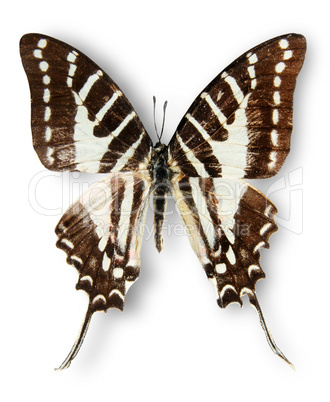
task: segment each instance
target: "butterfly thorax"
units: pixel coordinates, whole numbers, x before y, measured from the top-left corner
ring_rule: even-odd
[[[153,181],[153,201],[154,219],[155,241],[156,247],[159,252],[163,249],[163,240],[162,231],[167,202],[167,196],[170,190],[170,171],[167,162],[167,155],[166,153],[167,147],[159,142],[154,147],[150,165],[150,171]]]

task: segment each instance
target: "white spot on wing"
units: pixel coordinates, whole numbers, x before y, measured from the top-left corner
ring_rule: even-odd
[[[34,57],[41,59],[42,59],[42,51],[39,49],[35,49],[33,53]]]
[[[43,99],[45,103],[48,103],[50,100],[50,92],[48,88],[45,88],[44,90]]]
[[[75,261],[79,263],[79,264],[83,264],[83,262],[81,258],[77,256],[73,255],[70,257],[70,259]]]
[[[250,265],[248,269],[248,273],[251,278],[251,275],[254,270],[255,271],[260,271],[260,267],[257,265]]]
[[[106,273],[109,270],[111,261],[107,255],[108,254],[104,253],[103,258],[102,264],[102,268]]]
[[[70,66],[68,74],[70,77],[73,77],[75,73],[77,66],[74,64],[70,64]]]
[[[237,292],[233,285],[228,284],[226,285],[225,285],[222,289],[220,293],[220,298],[222,299],[224,295],[227,290],[228,289],[232,289],[236,294]]]
[[[262,247],[266,244],[264,241],[262,241],[258,243],[255,247],[253,251],[253,253],[255,253]]]
[[[43,82],[45,85],[49,85],[50,81],[50,77],[48,75],[44,75],[43,78]]]
[[[50,141],[51,137],[51,128],[48,126],[47,125],[45,132],[45,141],[48,142]]]
[[[113,276],[118,279],[121,278],[122,278],[124,272],[122,268],[119,268],[117,267],[113,269]]]
[[[289,45],[289,43],[287,39],[282,39],[279,41],[279,45],[282,49],[286,49]]]
[[[248,72],[251,79],[255,78],[256,74],[255,76],[255,69],[253,65],[248,67]]]
[[[92,299],[92,304],[97,303],[95,302],[102,301],[105,305],[106,303],[106,297],[105,299],[104,295],[100,294],[96,296],[95,296],[93,300]]]
[[[248,59],[250,64],[255,64],[258,60],[258,58],[256,54],[251,54],[253,55],[249,55]]]
[[[44,120],[44,121],[48,122],[46,121],[49,121],[51,114],[51,110],[49,106],[48,105],[45,109]]]
[[[260,230],[260,235],[263,236],[268,230],[272,225],[269,221],[268,223],[263,226]]]
[[[103,252],[104,251],[108,241],[108,237],[107,236],[103,236],[100,240],[98,244],[98,247],[101,252]]]
[[[292,50],[288,50],[284,52],[284,54],[283,59],[286,60],[287,60],[291,58],[293,54]]]
[[[224,230],[225,234],[227,238],[231,244],[234,244],[235,240],[235,236],[231,229],[233,228],[226,228],[226,230]]]
[[[227,269],[226,264],[222,263],[218,264],[216,266],[216,272],[220,274],[221,274],[225,273]]]
[[[80,281],[88,281],[92,286],[93,284],[93,279],[90,277],[92,276],[86,275],[82,277],[81,276]]]
[[[74,247],[74,244],[66,238],[62,238],[61,241],[61,243],[65,244],[65,245],[71,249],[75,248]]]
[[[48,70],[49,66],[49,65],[46,61],[42,61],[39,63],[39,67],[41,71],[46,72]]]
[[[279,87],[281,84],[281,78],[278,76],[277,75],[274,79],[274,85],[275,87]]]
[[[114,289],[110,292],[109,296],[110,298],[113,294],[117,294],[123,301],[125,299],[124,295],[117,289]]]
[[[40,39],[37,46],[40,48],[45,48],[47,44],[47,40],[45,39]]]
[[[274,102],[277,106],[278,105],[281,103],[280,99],[280,95],[279,91],[275,91],[273,95]]]
[[[266,208],[264,212],[265,215],[269,217],[273,217],[273,212],[272,212],[274,208],[273,207],[270,203]]]
[[[75,52],[70,52],[67,57],[67,59],[70,63],[74,63],[76,60],[76,56],[78,56],[73,53]]]
[[[47,151],[46,156],[48,160],[49,165],[52,165],[53,164],[55,160],[52,156],[54,149],[49,147],[48,149],[47,147]]]
[[[276,65],[275,70],[278,73],[282,73],[284,70],[286,66],[284,62],[280,62]]]
[[[226,254],[226,255],[228,259],[232,266],[233,265],[236,263],[236,259],[235,255],[231,246],[229,246],[229,248]]]
[[[270,158],[271,160],[268,165],[269,169],[271,169],[271,170],[275,168],[276,164],[277,156],[275,151],[273,151],[272,153],[271,151]]]
[[[278,146],[278,133],[274,128],[271,133],[271,139],[272,143],[274,146]]]

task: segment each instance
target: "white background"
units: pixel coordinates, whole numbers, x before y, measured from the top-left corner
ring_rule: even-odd
[[[299,1],[177,1],[62,1],[50,2],[30,0],[26,2],[11,1],[2,6],[1,43],[1,208],[1,239],[0,294],[1,318],[0,345],[1,357],[0,396],[3,401],[33,400],[38,401],[133,401],[232,400],[259,401],[326,400],[328,393],[330,346],[329,341],[329,253],[328,174],[329,153],[330,33],[328,5],[322,0],[307,3]],[[168,142],[179,121],[195,97],[213,77],[243,52],[265,40],[284,33],[295,32],[304,34],[309,42],[306,61],[297,83],[291,153],[279,175],[272,179],[252,183],[270,196],[277,206],[279,230],[271,239],[271,249],[262,251],[261,263],[268,277],[257,285],[259,300],[272,333],[279,346],[296,367],[294,371],[270,351],[254,310],[245,299],[242,310],[236,303],[223,310],[216,305],[214,289],[207,279],[186,238],[178,233],[180,221],[176,213],[168,217],[164,251],[159,255],[147,233],[143,242],[140,280],[128,291],[124,314],[116,310],[95,314],[82,349],[68,370],[61,372],[53,371],[63,360],[73,344],[83,319],[87,305],[87,295],[74,289],[78,273],[65,263],[65,254],[56,248],[54,228],[60,216],[87,183],[95,179],[86,175],[64,176],[45,171],[32,148],[30,125],[29,88],[19,58],[18,41],[27,32],[41,32],[70,43],[91,57],[114,79],[129,98],[153,139],[152,95],[157,95],[161,120],[161,102],[169,100],[164,142]],[[153,224],[150,208],[147,226]]]

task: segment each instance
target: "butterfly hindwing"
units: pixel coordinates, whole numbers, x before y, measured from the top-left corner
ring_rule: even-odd
[[[126,292],[139,275],[141,244],[149,196],[150,186],[148,179],[139,173],[115,173],[106,176],[103,180],[93,186],[74,204],[67,210],[56,227],[56,232],[58,236],[57,246],[65,251],[68,255],[67,262],[75,266],[79,272],[79,280],[76,289],[83,289],[89,294],[92,310],[106,310],[112,307],[123,309]]]
[[[213,80],[196,99],[180,123],[176,132],[169,145],[169,160],[173,167],[187,176],[215,177],[260,178],[270,177],[276,174],[284,162],[290,148],[290,139],[292,130],[293,98],[296,79],[303,63],[306,47],[305,39],[302,35],[292,34],[278,37],[261,44],[242,55]]]
[[[44,35],[29,34],[22,37],[20,44],[20,49],[23,65],[29,81],[31,94],[31,122],[34,147],[42,163],[50,170],[63,171],[80,171],[92,173],[104,173],[118,171],[136,171],[145,168],[151,149],[152,143],[150,138],[128,100],[111,78],[83,53],[60,41]]]
[[[192,246],[209,279],[213,282],[217,291],[219,307],[224,307],[233,302],[242,303],[241,296],[249,292],[254,292],[256,282],[265,276],[260,265],[260,247],[269,247],[268,242],[270,235],[278,229],[274,220],[277,211],[275,207],[266,197],[253,187],[244,181],[230,178],[196,178],[183,177],[177,181],[172,182],[174,196],[176,200]]]

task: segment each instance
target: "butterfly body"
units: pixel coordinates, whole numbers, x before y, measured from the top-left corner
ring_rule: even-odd
[[[171,174],[167,161],[167,146],[158,142],[153,149],[153,154],[151,158],[150,169],[153,180],[153,199],[154,219],[155,241],[156,248],[160,252],[163,247],[163,240],[162,231],[167,203],[167,197],[171,190],[170,180]]]
[[[305,37],[297,34],[283,35],[260,44],[242,55],[218,75],[197,97],[182,119],[168,146],[158,142],[155,147],[132,106],[119,88],[105,72],[80,51],[56,39],[41,34],[29,34],[22,37],[20,47],[22,61],[30,84],[33,145],[42,163],[50,170],[108,174],[84,194],[65,212],[55,230],[58,237],[57,246],[67,253],[67,262],[77,268],[79,275],[77,289],[82,289],[89,294],[89,303],[83,327],[75,344],[60,369],[68,367],[79,350],[94,312],[111,308],[123,310],[126,293],[139,276],[142,237],[149,200],[153,195],[155,241],[158,252],[163,248],[162,232],[168,194],[172,195],[175,200],[191,245],[207,275],[216,288],[218,304],[222,309],[234,301],[242,305],[242,297],[245,293],[257,311],[268,341],[273,351],[288,362],[276,345],[267,328],[256,296],[255,287],[257,280],[266,277],[260,265],[260,248],[269,246],[269,238],[277,229],[275,221],[276,207],[261,193],[244,180],[272,177],[279,171],[289,153],[293,114],[293,96],[297,76],[302,66],[306,49]]]

